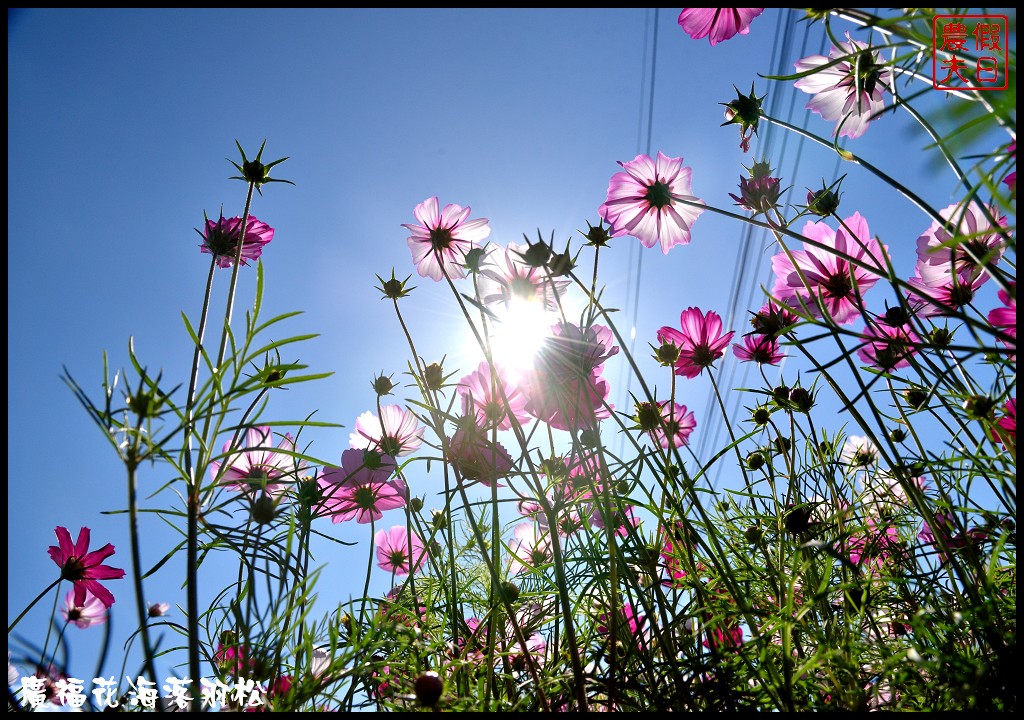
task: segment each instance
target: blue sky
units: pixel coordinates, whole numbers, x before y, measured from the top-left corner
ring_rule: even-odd
[[[206,214],[241,215],[245,186],[229,179],[237,139],[250,154],[266,139],[265,159],[290,156],[274,173],[297,183],[267,185],[251,212],[277,230],[264,255],[267,312],[304,311],[287,325],[291,334],[320,333],[301,348],[301,361],[332,378],[277,393],[267,418],[317,417],[346,427],[307,433],[315,456],[337,463],[358,415],[374,407],[370,382],[381,370],[400,378],[410,357],[394,313],[374,289],[377,275],[414,273],[402,223],[413,223],[413,207],[431,195],[490,219],[491,241],[500,245],[552,234],[560,245],[594,222],[617,162],[660,150],[692,167],[694,193],[729,210],[742,168],[767,154],[795,201],[849,170],[831,153],[766,128],[744,156],[734,126],[722,128],[722,105],[753,84],[779,116],[828,137],[833,125],[802,110],[808,96],[757,76],[821,51],[820,31],[790,17],[794,32],[784,34],[779,11],[768,10],[742,35],[713,48],[682,33],[673,10],[628,9],[592,10],[9,10],[8,566],[10,619],[56,576],[46,552],[56,525],[93,528],[94,543],[114,542],[118,567],[129,566],[126,517],[107,514],[126,505],[123,469],[59,377],[64,366],[89,393],[98,394],[104,349],[113,368],[126,366],[128,337],[146,366],[185,383],[191,356],[180,315],[198,316],[208,264],[194,231]],[[735,313],[730,328],[743,332],[747,311],[760,307],[771,254],[757,234],[747,255],[742,224],[706,213],[695,223],[692,244],[663,255],[623,236],[601,257],[607,304],[619,308],[625,332],[636,316],[636,350],[649,370],[647,346],[661,325],[677,325],[680,311],[690,306]],[[925,137],[886,115],[850,148],[897,176],[940,209],[957,200],[954,179],[924,159]],[[855,170],[844,183],[844,210],[860,212],[910,274],[916,238],[929,224],[921,211]],[[475,368],[445,288],[414,276],[418,288],[405,309],[422,356],[464,374]],[[368,528],[333,526],[338,536],[361,543],[347,554],[325,546],[317,560],[328,564],[319,591],[329,605],[359,593],[344,580],[365,568]],[[704,378],[688,384],[682,400],[698,414],[697,447],[715,427]],[[148,601],[181,602],[182,562],[147,581]],[[132,625],[130,585],[117,583],[115,639],[127,637]],[[156,562],[173,538],[163,526],[150,522],[145,528],[146,562]],[[17,630],[39,642],[51,606],[47,600]],[[438,479],[411,476],[412,493],[436,498]],[[70,632],[91,670],[90,644],[98,631]],[[625,406],[625,381],[609,363],[614,403]],[[242,271],[240,309],[250,302],[255,270]],[[946,98],[937,92],[921,101],[941,115]],[[219,274],[213,307],[222,304],[229,272]],[[154,490],[170,478],[159,468],[146,480]],[[727,366],[736,386],[756,382]]]

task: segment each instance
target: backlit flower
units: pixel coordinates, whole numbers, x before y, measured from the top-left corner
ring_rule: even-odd
[[[695,40],[708,37],[711,47],[738,34],[748,34],[750,25],[754,18],[763,13],[764,8],[684,8],[678,18],[678,23],[687,34]]]
[[[680,349],[679,356],[675,364],[675,374],[690,378],[696,377],[706,368],[710,368],[714,361],[722,357],[734,334],[734,330],[724,334],[721,317],[713,311],[703,312],[698,308],[692,306],[680,314],[681,331],[665,325],[658,331],[657,336],[660,342],[673,344]]]
[[[673,246],[689,244],[692,225],[704,210],[689,203],[704,205],[703,201],[691,194],[691,168],[682,166],[682,158],[669,158],[659,151],[656,162],[649,155],[640,154],[632,161],[620,164],[625,172],[616,173],[610,180],[606,202],[599,207],[599,215],[609,226],[611,236],[630,235],[639,239],[644,246],[649,248],[659,244],[666,255]]]
[[[496,249],[487,255],[489,261],[480,272],[479,295],[482,302],[486,305],[502,304],[507,308],[514,302],[532,302],[542,304],[548,310],[554,311],[558,309],[557,298],[563,296],[571,280],[552,277],[543,266],[532,265],[527,260],[528,245],[509,243],[506,249]]]
[[[989,279],[986,264],[996,264],[1005,251],[1006,241],[1002,233],[992,225],[980,204],[973,202],[965,207],[956,203],[947,207],[939,212],[945,223],[934,221],[917,240],[917,266],[927,265],[949,274],[959,276],[964,283],[972,284],[975,289]],[[1008,221],[993,205],[986,210],[1002,229],[1006,227]],[[948,232],[946,224],[954,226],[955,234]]]
[[[1015,397],[1007,401],[1004,407],[1004,414],[996,423],[998,431],[993,430],[993,437],[1005,448],[1008,446],[1015,447],[1016,431],[1016,413],[1015,408],[1016,402]]]
[[[879,458],[879,449],[869,437],[852,435],[848,437],[841,451],[840,456],[841,461],[853,468],[863,469],[875,465]]]
[[[777,365],[786,355],[781,352],[778,340],[771,336],[752,333],[744,336],[742,345],[737,343],[733,345],[734,353],[739,360],[747,362],[751,361],[761,364]]]
[[[100,584],[99,580],[118,579],[125,577],[125,571],[102,564],[103,560],[115,553],[114,545],[108,544],[97,550],[89,552],[91,530],[85,526],[81,528],[76,542],[72,543],[69,531],[60,525],[54,529],[58,540],[58,546],[50,546],[48,552],[51,558],[61,569],[61,578],[74,582],[74,601],[76,607],[84,607],[88,592],[109,608],[115,600],[111,592]]]
[[[61,608],[61,614],[66,621],[84,629],[92,625],[104,624],[107,620],[107,606],[98,598],[91,593],[87,591],[85,603],[80,605],[75,601],[75,590],[71,589],[67,594]]]
[[[671,401],[660,401],[656,403],[650,402],[639,403],[637,407],[637,418],[641,428],[645,430],[652,440],[663,448],[686,446],[690,435],[696,427],[696,421],[694,415],[684,406]]]
[[[505,430],[512,428],[512,417],[521,424],[529,421],[529,416],[525,409],[527,399],[521,388],[510,381],[505,370],[498,365],[492,366],[485,361],[479,364],[478,369],[460,379],[457,392],[462,396],[462,410],[464,415],[474,417],[478,427],[484,430],[495,428]]]
[[[408,492],[405,484],[400,477],[391,477],[395,470],[395,462],[391,457],[360,449],[350,449],[343,452],[340,467],[326,466],[318,481],[323,497],[322,505],[324,514],[331,514],[333,524],[353,519],[363,524],[380,519],[384,511],[401,507],[406,504]]]
[[[528,569],[545,565],[551,561],[551,548],[550,531],[545,527],[539,527],[533,522],[525,522],[516,525],[513,529],[513,539],[509,541],[509,574],[514,575]]]
[[[450,445],[449,459],[464,480],[478,480],[485,485],[492,486],[498,478],[508,475],[513,466],[513,460],[502,444],[490,441],[485,432],[473,426],[472,421],[464,418],[452,437]]]
[[[804,243],[805,249],[778,253],[771,260],[776,279],[772,295],[784,302],[796,301],[805,303],[809,312],[820,318],[819,299],[826,313],[838,324],[851,324],[859,314],[863,296],[886,273],[884,256],[889,250],[871,236],[865,219],[859,213],[855,213],[833,231],[825,222],[807,222],[802,235],[825,247],[817,247]],[[862,267],[839,255],[846,255],[868,267]]]
[[[211,475],[213,480],[232,489],[244,492],[262,491],[271,496],[277,497],[286,489],[289,478],[305,466],[288,453],[295,451],[294,441],[289,433],[285,435],[274,450],[272,429],[268,426],[254,426],[246,431],[244,449],[240,449],[232,440],[223,445],[225,460],[211,462]],[[227,465],[222,473],[221,467]]]
[[[1016,346],[1016,299],[1015,280],[1007,284],[1007,290],[998,290],[998,297],[1004,306],[991,310],[987,317],[992,326],[1002,331],[1011,337],[1013,341],[1007,340],[1000,340],[1004,345],[1015,350]],[[1011,356],[1009,360],[1014,360],[1016,356]]]
[[[396,575],[409,575],[411,564],[413,572],[420,569],[427,556],[423,543],[419,536],[405,526],[394,526],[387,530],[381,530],[376,533],[374,539],[379,567]]]
[[[836,131],[839,137],[858,138],[865,132],[870,122],[885,108],[884,91],[892,88],[893,74],[865,44],[852,40],[847,32],[847,42],[841,42],[830,51],[829,57],[814,55],[798,60],[794,65],[798,73],[811,72],[795,82],[795,87],[814,96],[806,107],[828,121],[836,121]],[[828,65],[841,58],[845,58],[837,63]]]
[[[380,408],[380,417],[369,412],[365,412],[356,419],[355,432],[350,434],[350,447],[358,449],[370,449],[377,450],[383,454],[395,457],[408,455],[418,449],[422,443],[424,428],[410,411],[398,405],[387,405]]]
[[[442,279],[446,273],[450,280],[465,277],[464,261],[466,253],[490,235],[490,229],[487,218],[467,220],[472,208],[453,204],[446,205],[443,210],[439,209],[438,197],[434,196],[416,206],[414,214],[419,224],[402,224],[412,233],[407,241],[419,274],[437,281]]]
[[[857,355],[862,361],[875,368],[886,371],[910,366],[910,358],[917,353],[917,346],[921,341],[909,323],[894,326],[883,322],[873,322],[862,331],[869,339],[857,349]]]
[[[199,233],[204,240],[200,246],[201,252],[213,255],[218,266],[224,268],[233,266],[237,253],[242,217],[222,218],[215,221],[206,218],[204,231]],[[248,265],[247,260],[256,260],[260,258],[264,246],[273,240],[275,230],[250,214],[246,222],[246,228],[242,242],[240,261],[241,265]]]
[[[1015,198],[1015,188],[1016,172],[1015,170],[1006,176],[1002,182],[1007,185],[1011,193],[1011,197]],[[1008,146],[1007,151],[1010,157],[1015,158],[1015,148],[1016,144],[1015,141]]]

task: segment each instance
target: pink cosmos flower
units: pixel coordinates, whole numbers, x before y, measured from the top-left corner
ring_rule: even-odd
[[[85,526],[81,528],[76,542],[72,543],[69,531],[61,525],[54,529],[58,540],[58,546],[50,546],[48,552],[51,558],[61,569],[61,579],[71,580],[74,584],[74,601],[76,607],[85,607],[86,593],[90,593],[108,608],[115,602],[114,596],[98,581],[110,579],[119,579],[125,577],[125,571],[102,564],[103,560],[115,553],[114,546],[109,543],[95,551],[89,552],[91,530]]]
[[[807,222],[802,235],[826,247],[821,248],[804,244],[806,249],[780,253],[772,257],[772,264],[776,277],[772,295],[784,302],[794,301],[806,303],[809,313],[820,318],[819,299],[830,317],[838,324],[851,324],[858,315],[864,294],[886,273],[884,257],[889,249],[871,236],[865,219],[858,213],[853,213],[835,232],[823,222]],[[854,259],[868,267],[863,267],[841,257],[840,253]]]
[[[610,507],[605,506],[605,514],[609,516],[610,524],[614,529],[615,534],[621,537],[629,536],[629,527],[637,528],[642,520],[636,515],[634,505],[623,503],[617,506],[613,500]],[[603,498],[599,488],[597,496],[591,495],[593,509],[590,515],[590,522],[593,527],[606,530],[606,524],[598,503],[603,503]]]
[[[892,326],[884,322],[873,322],[864,329],[863,334],[871,339],[857,349],[857,354],[863,362],[875,368],[886,371],[910,366],[910,358],[918,352],[918,346],[921,341],[909,323]]]
[[[458,392],[462,397],[462,411],[466,417],[475,417],[476,425],[483,430],[497,429],[506,430],[512,428],[512,417],[520,424],[526,423],[530,417],[525,408],[527,399],[521,388],[509,380],[508,373],[496,363],[493,374],[490,365],[485,361],[480,363],[477,370],[465,376],[459,381]]]
[[[953,550],[960,549],[970,544],[977,544],[988,539],[988,532],[976,527],[954,534],[957,529],[956,522],[952,513],[940,512],[934,512],[935,526],[930,525],[926,520],[922,524],[922,528],[918,535],[920,540],[939,549],[939,558],[943,563],[948,559],[945,552],[941,550],[940,541],[944,541],[947,547]]]
[[[691,38],[697,40],[708,37],[711,47],[738,34],[748,34],[750,25],[754,18],[763,13],[764,8],[684,8],[679,15],[678,24]]]
[[[992,309],[989,313],[987,318],[993,327],[1001,330],[1012,338],[1012,341],[1000,340],[1006,347],[1011,348],[1015,351],[1016,343],[1016,298],[1015,281],[1007,283],[1009,290],[998,290],[998,299],[1003,303],[1004,307]],[[1015,354],[1009,360],[1015,360]]]
[[[600,324],[580,327],[572,323],[562,322],[552,327],[552,335],[546,338],[536,356],[533,370],[527,374],[524,382],[527,398],[526,410],[535,417],[558,429],[576,429],[593,428],[599,421],[611,416],[605,401],[610,392],[610,385],[600,376],[605,360],[618,353],[619,348],[613,344],[613,335],[610,329]]]
[[[898,554],[901,549],[899,534],[895,526],[886,524],[882,529],[878,527],[874,519],[869,517],[866,521],[866,528],[862,531],[854,533],[846,542],[846,548],[851,563],[859,568],[864,568],[874,573],[880,572],[890,558]]]
[[[404,526],[393,526],[388,530],[381,530],[376,533],[374,538],[379,568],[397,575],[409,575],[411,563],[413,571],[419,570],[428,556],[422,541],[418,535]]]
[[[963,282],[978,287],[989,278],[985,263],[997,264],[1006,249],[1006,242],[1002,234],[992,226],[981,205],[973,201],[966,208],[956,203],[945,208],[939,214],[949,224],[955,226],[955,234],[951,234],[942,224],[935,220],[917,240],[918,269],[925,265],[940,269],[947,274],[959,276]],[[1007,220],[995,206],[988,206],[988,212],[1003,229],[1007,226]]]
[[[847,42],[841,42],[830,51],[829,57],[814,55],[798,60],[795,65],[797,73],[812,73],[796,81],[795,87],[814,96],[806,107],[826,120],[837,122],[836,131],[839,137],[859,138],[866,131],[869,124],[885,107],[884,90],[892,90],[893,72],[878,60],[878,56],[864,44],[850,39],[847,32]],[[824,66],[841,58],[846,59],[828,67]]]
[[[376,452],[350,448],[342,453],[341,468],[326,466],[318,481],[323,495],[322,507],[325,513],[330,514],[334,524],[353,519],[362,524],[380,519],[384,511],[405,506],[408,493],[407,487],[400,477],[391,477],[396,467],[394,459],[386,455],[380,456]]]
[[[240,449],[230,441],[224,444],[223,449],[226,460],[211,462],[211,476],[214,481],[241,492],[262,491],[273,497],[281,495],[287,487],[289,477],[294,475],[305,466],[287,453],[295,451],[294,441],[290,434],[285,434],[276,448],[287,452],[279,452],[273,449],[273,434],[270,426],[254,426],[246,431],[244,449]],[[227,465],[222,474],[221,469],[223,465]]]
[[[61,609],[61,614],[66,622],[73,623],[80,628],[84,628],[105,623],[108,615],[107,606],[98,598],[87,590],[85,604],[77,605],[75,598],[75,589],[71,589],[66,595]]]
[[[509,243],[506,249],[497,249],[488,255],[489,263],[481,270],[479,278],[480,282],[479,295],[484,305],[502,304],[508,308],[514,301],[542,303],[547,310],[554,311],[558,309],[557,299],[563,296],[572,280],[552,277],[544,267],[535,267],[526,262],[524,256],[528,249],[527,245]]]
[[[643,425],[654,424],[651,428],[646,430],[652,441],[664,448],[687,446],[689,437],[696,426],[696,421],[693,413],[684,405],[667,400],[654,403],[641,403],[638,407],[638,417],[647,412],[652,413],[649,419],[656,421],[652,424],[643,419]],[[652,415],[656,412],[657,416]]]
[[[675,374],[690,378],[696,377],[706,368],[710,368],[714,361],[722,357],[734,334],[734,330],[724,334],[721,317],[713,311],[709,311],[705,314],[699,308],[691,307],[680,314],[681,331],[668,326],[663,326],[656,335],[662,344],[669,343],[679,348],[679,356],[675,363]]]
[[[1005,413],[996,423],[999,429],[999,433],[993,432],[993,439],[1000,443],[1005,449],[1008,443],[1015,446],[1016,430],[1016,415],[1015,408],[1016,402],[1014,397],[1007,401],[1003,408]]]
[[[237,250],[242,218],[234,217],[227,219],[220,217],[217,221],[205,219],[205,231],[200,233],[204,243],[200,244],[201,252],[213,255],[218,267],[225,268],[234,266]],[[247,260],[256,260],[260,258],[264,246],[273,240],[275,230],[253,216],[249,215],[247,219],[240,260],[242,265],[248,265]]]
[[[1002,182],[1008,186],[1011,193],[1011,197],[1015,198],[1015,187],[1016,173],[1015,170],[1006,176]],[[1008,146],[1007,151],[1009,155],[1015,159],[1015,148],[1016,144],[1015,141]]]
[[[507,476],[513,467],[513,460],[502,444],[490,441],[485,432],[473,426],[470,418],[470,422],[462,422],[451,439],[449,459],[464,480],[478,480],[489,488],[501,477]]]
[[[673,246],[689,244],[691,227],[704,209],[687,203],[705,204],[691,193],[691,168],[682,166],[682,158],[669,158],[659,151],[656,162],[649,155],[640,154],[632,161],[620,164],[625,170],[612,176],[608,188],[606,202],[599,207],[599,216],[609,224],[610,236],[630,235],[639,239],[644,246],[650,248],[659,243],[665,255]]]
[[[777,365],[786,355],[781,352],[779,342],[774,337],[767,335],[749,334],[744,336],[742,344],[733,344],[733,350],[737,358],[745,362],[753,361],[759,364]]]
[[[534,522],[525,522],[516,525],[513,529],[513,538],[509,543],[510,558],[509,563],[509,574],[514,575],[531,568],[545,565],[551,562],[550,531],[546,528],[539,528]]]
[[[412,234],[407,241],[420,276],[440,281],[446,273],[450,279],[465,278],[464,259],[467,252],[490,235],[490,229],[487,218],[480,218],[466,221],[472,208],[450,203],[440,210],[437,196],[427,199],[415,207],[414,214],[419,224],[403,224]]]
[[[357,449],[373,449],[394,457],[405,456],[415,451],[422,443],[424,428],[410,411],[398,405],[389,405],[380,407],[380,418],[370,412],[365,412],[357,418],[355,432],[350,434],[350,447]]]

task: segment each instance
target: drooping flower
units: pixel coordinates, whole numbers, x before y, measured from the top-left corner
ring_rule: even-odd
[[[370,450],[350,449],[342,452],[341,467],[326,466],[318,481],[323,496],[322,505],[324,514],[329,514],[334,524],[353,519],[362,524],[380,519],[384,511],[401,507],[406,504],[408,493],[407,487],[400,477],[392,477],[396,467],[394,459]]]
[[[678,18],[678,24],[691,38],[697,40],[708,37],[711,47],[738,34],[748,34],[750,25],[754,18],[763,13],[764,8],[684,8]]]
[[[237,254],[242,218],[238,217],[227,218],[220,217],[217,221],[206,219],[204,231],[199,233],[204,242],[200,245],[201,252],[213,255],[218,267],[225,268],[233,266]],[[250,214],[246,222],[246,227],[242,242],[240,264],[247,265],[249,260],[256,260],[260,258],[264,246],[273,240],[275,230]]]
[[[449,459],[464,480],[478,480],[486,486],[491,486],[501,477],[507,476],[513,467],[513,459],[501,443],[491,441],[486,432],[474,426],[471,418],[463,418],[451,439]]]
[[[981,205],[975,201],[965,207],[956,203],[947,207],[939,212],[945,223],[934,221],[917,240],[917,267],[919,271],[924,264],[941,270],[946,274],[958,276],[963,283],[972,285],[975,290],[989,278],[986,264],[997,264],[1006,249],[1006,240],[999,230],[993,227]],[[1000,227],[1005,228],[1008,220],[993,206],[988,206],[987,211]],[[950,233],[946,228],[947,223],[955,228],[955,233]]]
[[[852,40],[847,32],[847,42],[839,42],[837,47],[833,47],[828,57],[813,55],[797,61],[795,67],[798,73],[811,73],[795,82],[795,87],[814,96],[805,107],[828,121],[836,121],[837,135],[855,139],[863,135],[869,124],[885,107],[884,92],[893,88],[893,73],[866,44]]]
[[[519,385],[511,382],[506,371],[500,365],[494,364],[494,373],[487,361],[482,361],[477,370],[465,376],[459,381],[458,392],[462,397],[462,410],[464,415],[474,417],[478,427],[485,431],[494,428],[506,430],[511,428],[513,417],[520,425],[530,420],[525,408],[527,398]]]
[[[238,448],[231,440],[223,445],[224,461],[211,461],[211,475],[213,480],[233,489],[243,492],[265,493],[273,497],[281,495],[287,487],[289,478],[306,466],[288,453],[295,451],[294,440],[290,434],[285,434],[274,451],[272,429],[268,426],[254,426],[246,431],[244,449]],[[222,473],[221,468],[226,465]]]
[[[1004,307],[995,308],[989,312],[987,318],[994,327],[1001,330],[1012,338],[1012,341],[1000,340],[1006,347],[1011,348],[1015,351],[1016,345],[1016,299],[1015,280],[1007,283],[1007,290],[998,290],[998,299],[1003,303]],[[1015,354],[1008,359],[1015,361]]]
[[[480,272],[479,291],[480,298],[484,305],[502,304],[507,308],[516,302],[538,303],[552,312],[558,309],[557,299],[564,295],[571,280],[553,277],[547,270],[545,265],[536,265],[529,262],[528,252],[532,246],[509,243],[507,248],[496,250],[488,254],[488,262]]]
[[[61,578],[74,582],[74,600],[76,607],[84,607],[88,592],[109,608],[115,600],[111,592],[100,584],[99,580],[118,579],[125,577],[125,571],[102,564],[103,560],[115,553],[114,546],[109,543],[97,550],[89,552],[91,532],[86,526],[81,528],[76,542],[72,543],[69,531],[60,525],[54,529],[58,540],[58,546],[50,546],[48,552],[51,558],[61,569]]]
[[[357,449],[372,449],[394,457],[404,456],[413,452],[421,446],[424,430],[413,413],[399,405],[387,405],[380,408],[380,417],[368,411],[357,417],[355,432],[350,434],[350,447]]]
[[[919,338],[909,323],[892,325],[884,322],[871,322],[862,333],[870,339],[857,349],[857,355],[864,362],[880,370],[886,371],[903,368],[910,365],[910,358],[918,352]]]
[[[804,243],[805,249],[779,253],[772,257],[773,270],[776,276],[773,295],[784,303],[801,302],[806,304],[808,311],[816,317],[821,317],[818,299],[825,311],[837,324],[848,324],[853,322],[859,314],[863,296],[878,280],[886,275],[884,258],[889,249],[871,236],[865,219],[858,213],[853,213],[834,232],[825,222],[807,222],[802,235],[825,247],[818,247]],[[857,265],[839,255],[847,256],[867,266]]]
[[[438,199],[435,195],[416,206],[414,214],[419,224],[402,224],[412,233],[407,241],[420,276],[439,281],[446,275],[451,279],[465,278],[464,260],[467,253],[490,235],[490,228],[486,217],[467,221],[471,208],[449,203],[440,211]]]
[[[659,151],[656,161],[646,154],[637,155],[633,162],[618,162],[625,170],[612,176],[608,189],[606,202],[599,207],[599,215],[609,226],[611,236],[630,235],[639,239],[644,246],[650,248],[659,243],[665,255],[673,246],[689,244],[692,225],[704,210],[692,204],[703,205],[703,201],[691,194],[691,168],[682,166],[683,157],[669,158]]]
[[[428,556],[421,539],[415,532],[410,530],[405,526],[393,526],[388,530],[381,530],[376,533],[374,538],[379,568],[397,575],[409,575],[411,565],[413,571],[419,570]]]
[[[75,599],[75,588],[67,593],[61,608],[61,614],[66,622],[73,623],[80,628],[84,628],[105,623],[108,618],[107,606],[98,598],[87,590],[85,604],[79,605]]]
[[[734,353],[739,360],[746,362],[752,361],[760,364],[777,365],[786,355],[781,352],[778,340],[771,336],[753,333],[744,336],[742,345],[737,343],[733,345]]]
[[[658,331],[657,336],[661,343],[670,343],[679,349],[679,356],[675,363],[675,374],[690,378],[696,377],[706,368],[710,368],[715,361],[723,356],[734,334],[734,330],[724,333],[721,317],[713,311],[703,312],[698,308],[692,306],[680,314],[681,331],[665,325]]]

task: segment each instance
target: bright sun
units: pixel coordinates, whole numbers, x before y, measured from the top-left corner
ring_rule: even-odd
[[[551,333],[551,327],[554,322],[554,314],[547,312],[541,302],[514,299],[507,308],[496,313],[498,321],[493,323],[491,339],[493,357],[513,376],[517,377],[532,367],[533,359],[543,342]]]

